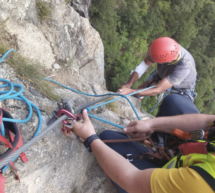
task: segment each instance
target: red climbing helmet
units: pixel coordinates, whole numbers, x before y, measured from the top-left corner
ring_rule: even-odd
[[[180,50],[180,46],[174,39],[167,37],[161,37],[156,39],[155,39],[150,46],[149,51],[149,55],[152,60],[158,63],[165,63],[170,62],[174,60],[178,54]]]

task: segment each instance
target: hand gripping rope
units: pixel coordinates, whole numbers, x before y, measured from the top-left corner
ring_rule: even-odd
[[[107,104],[121,99],[124,98],[128,101],[132,108],[135,114],[139,121],[140,119],[140,118],[138,114],[133,105],[129,99],[128,96],[131,96],[135,94],[155,87],[156,86],[152,86],[135,92],[131,93],[127,95],[124,95],[116,93],[111,93],[100,95],[93,95],[81,92],[66,86],[58,82],[51,79],[45,78],[44,79],[55,83],[61,86],[79,94],[82,94],[87,96],[96,97],[104,97],[102,98],[97,100],[90,103],[88,103],[82,106],[81,107],[82,111],[85,107],[86,108],[88,112],[93,109]],[[117,127],[123,129],[124,127],[122,126],[111,122],[100,118],[90,114],[88,114],[90,118],[91,117],[101,121]],[[111,97],[112,96],[121,96],[119,97],[111,100],[94,106],[91,105],[93,105],[100,102],[105,100]]]
[[[72,123],[64,120],[63,119],[62,124],[63,122],[61,130],[64,132],[66,129],[69,134],[71,132],[73,140],[74,139],[79,139],[80,143],[84,141],[81,139],[73,133],[73,127],[76,121],[78,121],[81,119],[81,115],[80,114],[76,114],[83,110],[86,106],[82,106],[75,108],[74,107],[70,99],[69,101],[62,100],[62,104],[58,103],[58,108],[54,111],[53,115],[54,115],[52,119],[50,120],[48,124],[52,124],[53,121],[60,117],[64,114],[67,115],[69,120],[72,120]],[[118,143],[125,142],[140,141],[144,141],[144,144],[154,153],[146,153],[142,156],[150,156],[159,160],[170,160],[169,156],[167,155],[163,149],[158,146],[155,146],[149,135],[147,135],[147,136],[139,138],[129,139],[125,139],[107,140],[103,140],[104,143]],[[93,102],[94,103],[98,102],[98,100],[96,101],[91,102],[91,106]],[[103,119],[100,121],[107,122],[106,120]],[[150,141],[149,142],[145,141],[146,139]],[[98,117],[95,118],[99,120],[101,119],[96,118]],[[122,126],[118,127],[121,128]],[[114,124],[112,123],[111,123],[112,125]],[[87,109],[90,107],[86,108]]]

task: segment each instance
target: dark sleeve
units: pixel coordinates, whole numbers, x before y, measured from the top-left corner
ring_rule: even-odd
[[[147,56],[150,62],[155,63],[150,57],[149,55]]]
[[[152,79],[154,83],[155,82],[158,83],[161,79],[161,78],[158,73],[159,72],[154,72],[156,73],[152,75]]]

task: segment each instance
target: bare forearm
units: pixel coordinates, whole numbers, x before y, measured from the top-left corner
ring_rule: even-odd
[[[101,141],[102,140],[96,139],[98,140],[94,140],[91,144],[91,148],[99,163],[103,169],[106,174],[114,181],[123,188],[127,190],[128,191],[131,187],[132,186],[128,183],[133,181],[131,180],[132,176],[131,174],[138,171],[139,170],[135,167],[119,154],[110,148]]]
[[[138,93],[139,95],[148,96],[154,96],[165,91],[173,86],[172,83],[171,84],[167,78],[165,78],[161,80],[155,87],[148,90],[144,90],[144,91]],[[134,89],[134,91],[141,90],[139,89]]]
[[[187,115],[183,115],[168,117],[161,117],[154,119],[151,120],[151,129],[152,127],[154,131],[160,131],[172,134],[174,129],[176,128],[181,130],[184,131],[191,131],[198,130],[202,129],[207,130],[207,125],[213,121],[215,120],[215,115],[196,114],[185,114]]]
[[[147,87],[152,86],[157,84],[155,81],[154,83],[151,77],[148,81],[148,82],[145,81],[144,83],[137,87],[139,88],[136,89],[143,89]],[[147,86],[146,84],[147,82]]]
[[[162,92],[161,91],[159,88],[155,87],[147,90],[145,90],[140,92],[135,95],[151,96],[154,96]],[[132,89],[134,93],[135,92],[138,91],[143,89],[144,88],[139,88],[137,89]],[[150,86],[152,86],[151,84]]]
[[[134,83],[134,82],[138,80],[139,78],[138,73],[134,71],[130,77],[128,82],[126,83],[130,85],[130,88]]]
[[[130,77],[129,81],[126,83],[132,86],[134,82],[138,80],[140,78],[137,72],[135,70]],[[147,66],[147,68],[151,66],[153,64],[148,58],[147,56],[144,61],[145,62],[145,66]],[[141,75],[142,74],[144,73],[146,69],[144,69],[141,74],[140,71],[142,70],[138,71]]]
[[[103,143],[100,139],[95,139],[90,146],[99,163],[107,175],[124,189],[129,192],[142,193],[144,189],[144,193],[151,193],[150,182],[151,175],[154,169],[144,170],[139,170],[124,158],[116,152]],[[83,118],[83,122],[76,122],[73,128],[73,132],[78,136],[84,140],[87,140],[91,136],[95,134],[95,130],[88,116],[86,108],[84,109],[82,114]],[[67,136],[71,135],[71,131],[69,134],[66,130],[64,133]],[[140,181],[140,179],[144,179],[144,181]]]

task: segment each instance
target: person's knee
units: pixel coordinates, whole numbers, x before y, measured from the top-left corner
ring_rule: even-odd
[[[173,95],[173,93],[171,96],[171,94],[167,96],[163,99],[162,105],[164,106],[168,106],[175,105],[177,102],[177,95]]]
[[[110,130],[106,130],[102,132],[99,136],[101,140],[118,139],[127,137],[126,136],[126,135],[122,133]]]
[[[182,95],[176,94],[171,94],[167,96],[166,96],[163,101],[159,108],[159,109],[158,113],[156,117],[165,116],[172,116],[184,114],[189,114],[196,113],[200,112],[198,110],[192,101],[187,97]]]
[[[113,133],[114,132],[110,130],[106,130],[102,132],[99,136],[101,140],[105,140],[112,139]]]

